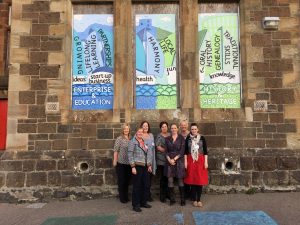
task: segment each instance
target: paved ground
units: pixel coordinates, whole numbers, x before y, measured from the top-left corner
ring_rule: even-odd
[[[203,208],[194,208],[188,200],[186,207],[182,207],[177,203],[173,206],[161,203],[156,199],[151,203],[153,207],[150,209],[143,209],[142,213],[132,212],[130,203],[124,204],[119,203],[116,198],[92,200],[86,201],[54,201],[44,205],[40,204],[0,204],[0,225],[41,225],[47,218],[54,217],[87,216],[88,215],[109,215],[116,214],[118,218],[117,224],[139,225],[143,224],[147,225],[178,224],[178,217],[176,221],[175,215],[183,215],[184,224],[195,224],[192,216],[192,212],[197,211],[229,211],[242,210],[253,211],[262,210],[275,220],[280,225],[300,225],[300,192],[290,192],[288,193],[260,193],[252,195],[240,194],[204,195],[202,199],[204,206]]]

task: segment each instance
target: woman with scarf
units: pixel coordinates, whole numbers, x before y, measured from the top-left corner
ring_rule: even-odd
[[[192,123],[190,129],[190,133],[186,139],[185,144],[185,160],[186,176],[184,180],[184,183],[191,185],[191,194],[194,201],[193,205],[196,207],[202,207],[203,205],[201,201],[200,202],[202,191],[202,186],[208,184],[208,172],[207,170],[208,166],[207,147],[206,142],[204,137],[198,133],[199,129],[197,123]]]

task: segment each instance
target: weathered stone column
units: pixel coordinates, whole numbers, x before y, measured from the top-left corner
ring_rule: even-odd
[[[115,10],[114,15],[115,51],[115,78],[114,89],[115,93],[114,104],[114,110],[120,109],[122,114],[123,111],[122,108],[126,110],[125,120],[128,121],[129,118],[130,108],[132,105],[133,82],[132,61],[132,56],[133,52],[132,47],[132,19],[131,6],[132,8],[131,0],[121,0],[114,2],[114,8]]]
[[[35,46],[40,44],[38,39],[38,43],[33,40],[29,38],[31,27],[31,21],[24,21],[22,18],[22,8],[23,4],[27,4],[31,3],[31,0],[14,0],[12,6],[12,11],[13,12],[11,19],[11,28],[10,65],[11,63],[9,75],[8,107],[7,137],[7,142],[6,149],[8,150],[23,149],[21,150],[27,149],[28,138],[28,134],[24,133],[17,133],[18,119],[26,119],[28,116],[28,106],[25,104],[20,104],[19,99],[19,93],[23,93],[22,97],[24,98],[27,96],[31,95],[33,101],[35,101],[35,93],[30,91],[30,76],[20,76],[21,64],[29,63],[29,49],[25,46],[21,46],[21,38],[23,35],[27,36],[29,41],[28,44],[30,43]],[[35,69],[31,68],[31,69],[27,71],[33,73]],[[29,102],[27,103],[32,103],[32,101],[26,98]],[[34,131],[37,129],[33,127]]]
[[[198,53],[197,49],[197,36],[198,4],[197,0],[180,0],[180,13],[181,17],[180,22],[180,67],[181,82],[180,101],[180,106],[182,109],[195,108],[199,108],[199,103],[198,99],[199,91],[199,87],[198,89],[199,82],[197,70],[198,67],[197,62]]]

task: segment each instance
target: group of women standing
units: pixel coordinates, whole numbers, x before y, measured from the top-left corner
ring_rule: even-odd
[[[160,177],[160,201],[165,203],[167,198],[170,199],[170,205],[175,204],[174,183],[174,178],[176,178],[178,183],[180,196],[180,204],[185,206],[185,198],[189,192],[194,206],[199,207],[204,206],[200,200],[202,191],[202,186],[208,184],[208,170],[207,148],[205,138],[199,134],[198,124],[192,123],[190,127],[190,131],[188,131],[188,126],[186,121],[180,122],[180,133],[177,125],[173,123],[170,127],[170,134],[168,131],[169,127],[167,122],[163,121],[159,126],[161,131],[155,139],[150,129],[150,125],[147,121],[143,121],[137,130],[133,138],[130,138],[130,128],[128,124],[123,125],[122,134],[115,142],[113,164],[116,168],[118,183],[119,198],[122,203],[126,203],[129,201],[128,194],[128,190],[130,175],[132,178],[132,202],[133,210],[137,212],[142,212],[141,207],[146,208],[152,208],[148,203],[153,200],[150,192],[151,186],[151,177],[157,173]]]

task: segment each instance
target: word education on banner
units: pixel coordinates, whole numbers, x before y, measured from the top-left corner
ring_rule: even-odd
[[[176,67],[176,43],[175,20],[175,14],[138,14],[136,17],[136,80],[136,109],[176,109],[177,107]]]
[[[114,74],[114,61],[113,57],[114,53],[113,44],[113,14],[78,14],[73,16],[73,42],[72,75],[72,109],[77,110],[90,110],[113,109],[113,104],[114,90],[113,86]]]
[[[199,56],[199,78],[200,102],[201,108],[240,108],[240,62],[239,39],[239,32],[238,13],[204,14],[198,14],[199,24],[198,30]]]

